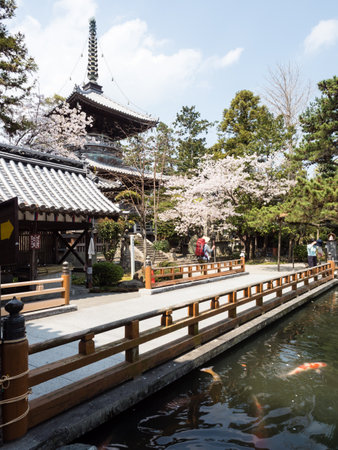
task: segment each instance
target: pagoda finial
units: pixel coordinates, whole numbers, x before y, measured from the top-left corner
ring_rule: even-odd
[[[98,78],[98,65],[97,46],[96,23],[95,17],[89,20],[89,32],[88,55],[88,59],[87,74],[89,81],[96,82]]]

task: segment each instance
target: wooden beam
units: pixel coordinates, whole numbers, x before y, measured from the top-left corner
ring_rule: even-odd
[[[75,248],[78,243],[82,238],[82,237],[86,235],[87,231],[88,230],[84,230],[82,233],[75,241],[71,246],[64,237],[58,232],[56,233],[57,235],[66,246],[68,249],[58,262],[58,264],[60,264],[65,260],[67,256],[71,253],[76,257],[84,267],[85,263],[75,250]]]

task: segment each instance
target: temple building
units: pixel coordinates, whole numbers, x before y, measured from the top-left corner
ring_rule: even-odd
[[[89,264],[88,257],[88,249],[93,225],[95,220],[106,217],[116,219],[120,213],[119,206],[106,198],[100,191],[97,178],[87,170],[82,161],[66,158],[29,149],[0,143],[0,212],[3,202],[12,199],[17,198],[18,234],[18,256],[15,264],[6,265],[6,258],[2,254],[2,268],[4,272],[17,277],[19,281],[36,279],[38,266],[59,265],[71,255],[75,258],[79,266],[84,269]],[[81,255],[75,245],[81,240],[85,243]],[[74,236],[73,242],[70,236]]]

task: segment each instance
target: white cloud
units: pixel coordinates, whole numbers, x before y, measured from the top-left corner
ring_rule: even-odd
[[[304,42],[305,48],[305,53],[311,53],[316,51],[320,48],[325,46],[325,47],[333,45],[338,41],[338,20],[334,19],[329,19],[331,20],[320,21],[316,26],[312,28],[311,32],[306,38]]]
[[[226,67],[238,62],[244,49],[242,48],[235,48],[237,49],[230,50],[224,57],[220,59],[220,63],[221,67]]]
[[[140,19],[128,20],[123,19],[123,22],[113,24],[105,34],[100,35],[100,26],[98,22],[99,50],[99,83],[103,85],[105,94],[115,100],[126,103],[126,99],[121,96],[116,84],[111,82],[112,76],[132,101],[146,109],[162,104],[167,100],[178,97],[189,87],[193,85],[203,86],[207,70],[218,70],[225,68],[238,61],[244,49],[238,48],[230,51],[223,57],[214,56],[204,57],[200,50],[189,48],[180,48],[170,54],[166,49],[167,40],[159,39],[150,32],[146,22]],[[29,51],[38,64],[41,92],[46,95],[57,93],[66,96],[70,94],[75,84],[81,84],[85,81],[87,49],[85,47],[84,56],[77,65],[83,46],[87,39],[89,18],[95,15],[98,0],[57,0],[54,5],[50,21],[47,25],[43,25],[33,17],[27,16],[16,28],[24,33]],[[102,50],[105,58],[100,58]]]
[[[19,30],[24,33],[26,42],[30,55],[34,57],[39,69],[38,73],[41,92],[46,95],[50,95],[58,93],[67,78],[69,79],[72,70],[79,56],[88,33],[88,28],[89,18],[95,15],[96,5],[94,0],[58,0],[53,6],[53,14],[50,22],[43,26],[38,20],[31,16],[26,16],[24,20],[20,23],[16,22],[14,32]]]

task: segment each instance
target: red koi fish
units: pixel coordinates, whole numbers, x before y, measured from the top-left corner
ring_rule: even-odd
[[[199,369],[203,372],[209,373],[213,377],[214,381],[221,381],[221,379],[219,375],[215,372],[214,373],[213,366],[205,368],[203,368]]]
[[[318,374],[320,371],[320,369],[327,366],[327,364],[322,362],[315,362],[311,363],[305,363],[299,366],[293,370],[288,373],[287,372],[287,376],[298,374],[309,370],[315,370]]]

